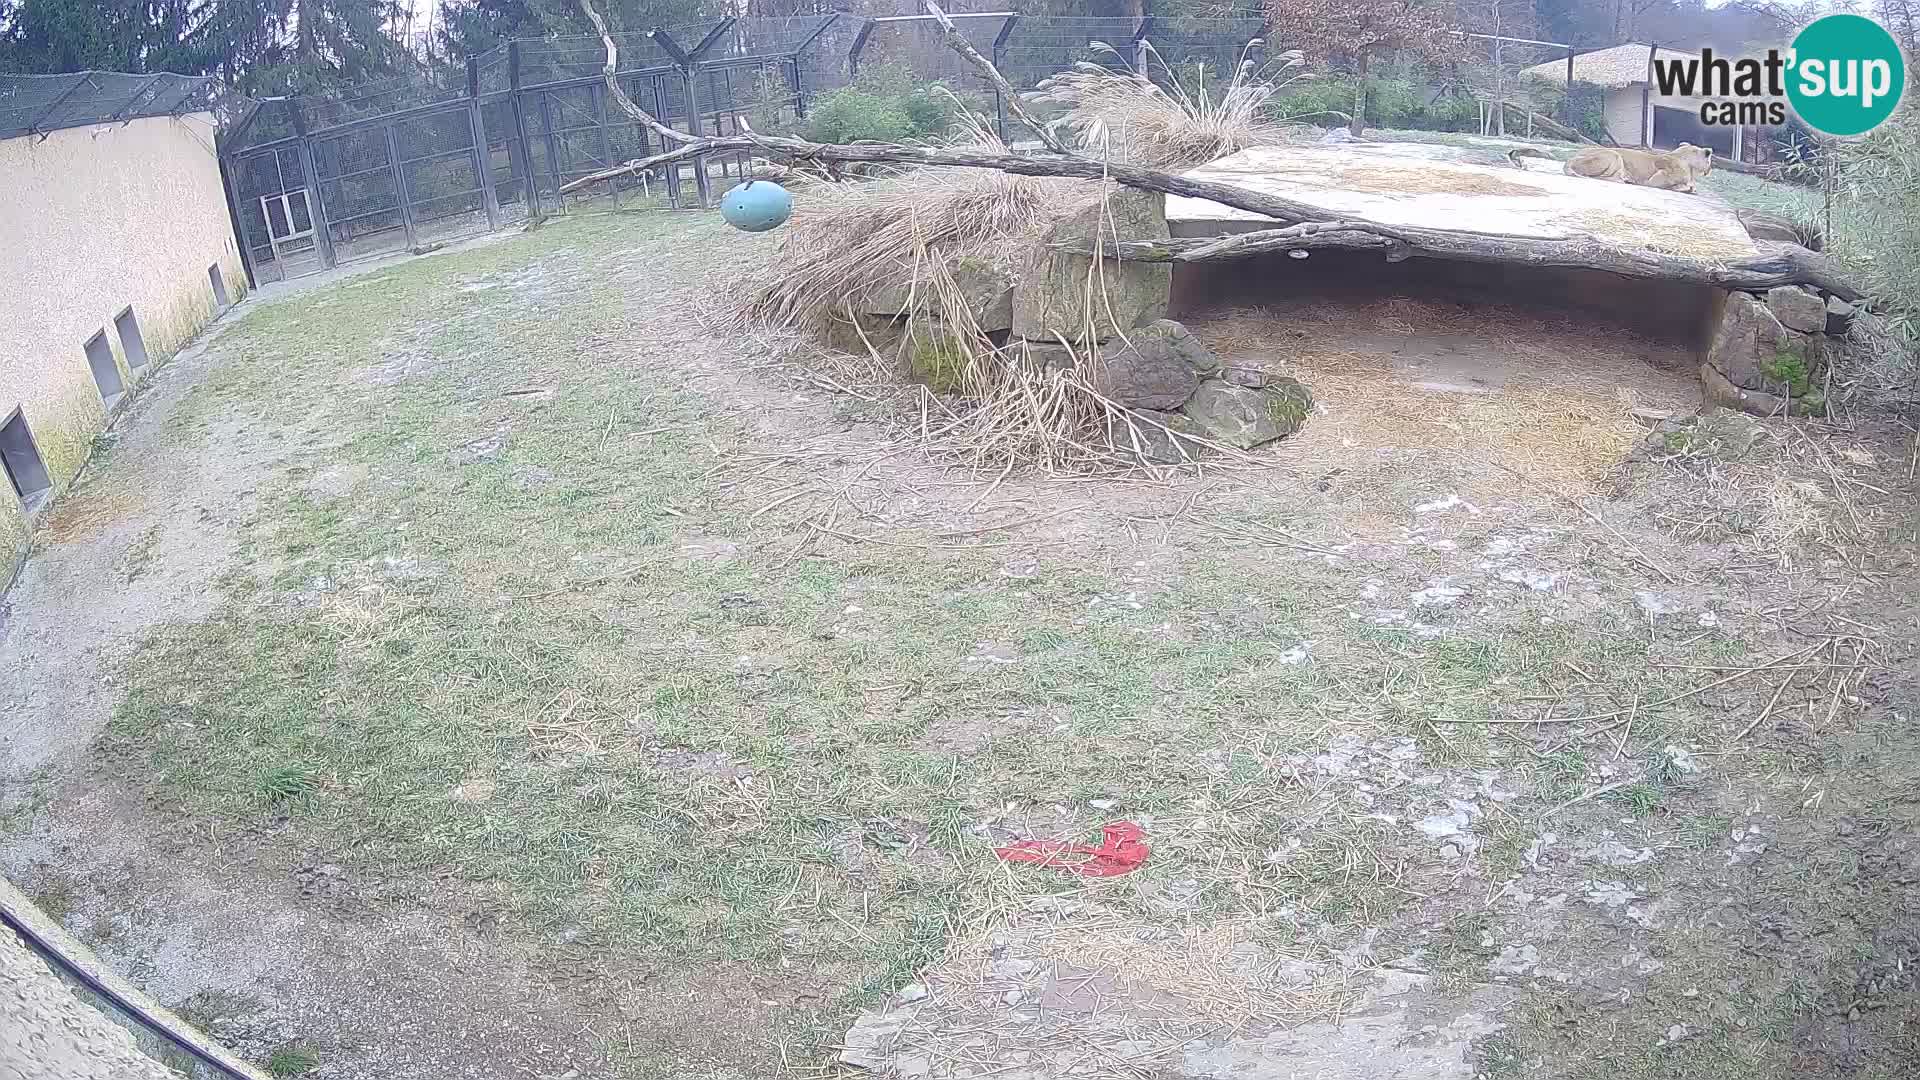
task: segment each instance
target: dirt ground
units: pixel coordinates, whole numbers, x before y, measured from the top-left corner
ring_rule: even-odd
[[[729,233],[701,215],[595,215],[245,303],[207,342],[166,366],[54,517],[0,611],[0,870],[147,991],[253,1059],[324,1077],[753,1077],[872,1070],[910,1076],[1292,1076],[1308,1061],[1329,1076],[1842,1078],[1920,1075],[1920,751],[1913,433],[1890,423],[1711,422],[1653,432],[1630,411],[1687,413],[1698,403],[1662,341],[1423,296],[1248,302],[1190,319],[1218,352],[1298,376],[1317,392],[1317,415],[1256,466],[1110,479],[1028,476],[928,459],[860,396],[811,387],[709,314],[752,275],[770,240]],[[1085,839],[1116,819],[1141,824],[1152,854],[1134,874],[1086,881],[994,859],[992,846],[1025,837]]]

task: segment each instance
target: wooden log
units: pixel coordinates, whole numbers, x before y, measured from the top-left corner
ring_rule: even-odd
[[[1122,260],[1183,263],[1284,251],[1329,249],[1382,250],[1391,262],[1412,256],[1552,268],[1590,269],[1630,277],[1709,285],[1728,290],[1761,291],[1782,285],[1809,285],[1850,301],[1860,299],[1861,291],[1830,258],[1793,244],[1760,242],[1761,254],[1746,259],[1719,261],[1620,247],[1585,235],[1554,238],[1475,233],[1407,226],[1388,227],[1357,221],[1315,223],[1212,237],[1123,242],[1105,245],[1101,254]],[[1090,255],[1087,246],[1069,248]]]

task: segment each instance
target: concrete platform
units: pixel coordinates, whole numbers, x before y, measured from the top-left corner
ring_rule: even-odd
[[[1529,160],[1525,169],[1455,160],[1448,147],[1402,143],[1257,148],[1243,151],[1188,172],[1186,176],[1230,184],[1389,224],[1547,238],[1587,235],[1622,246],[1705,258],[1734,259],[1759,253],[1729,204],[1708,193],[1685,194],[1565,175],[1557,162]],[[1206,200],[1169,195],[1165,208],[1173,236],[1209,236],[1269,227],[1272,219]]]

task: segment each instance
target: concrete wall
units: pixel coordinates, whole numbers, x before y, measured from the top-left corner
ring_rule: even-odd
[[[87,339],[105,328],[128,391],[137,385],[112,322],[117,314],[132,305],[151,361],[138,375],[148,374],[216,314],[207,268],[218,263],[231,300],[244,292],[246,279],[231,230],[213,142],[214,121],[207,113],[59,130],[42,139],[31,136],[0,140],[0,319],[0,423],[18,407],[26,419],[58,494],[73,480],[108,417],[82,350]],[[0,588],[4,587],[26,546],[31,523],[12,487],[0,480]]]

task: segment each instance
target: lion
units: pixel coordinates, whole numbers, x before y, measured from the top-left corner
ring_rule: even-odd
[[[1566,174],[1596,179],[1617,181],[1634,185],[1692,193],[1699,178],[1709,173],[1713,165],[1713,150],[1683,142],[1671,151],[1653,151],[1625,148],[1587,147],[1577,152],[1563,165]],[[1535,157],[1552,160],[1551,155],[1533,149],[1517,149],[1510,152],[1509,158],[1517,168],[1522,157]]]

